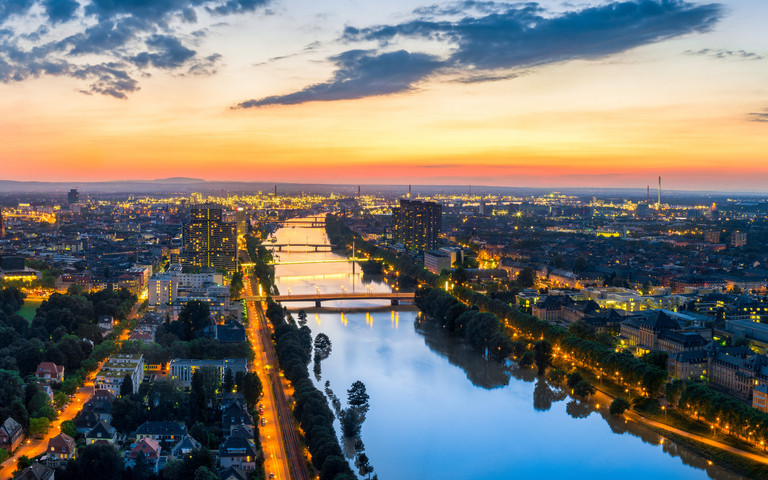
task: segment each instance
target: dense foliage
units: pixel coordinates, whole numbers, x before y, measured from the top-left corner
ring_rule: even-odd
[[[277,304],[270,301],[266,314],[273,326],[278,360],[286,378],[290,380],[294,387],[294,398],[295,402],[294,415],[300,424],[315,468],[320,471],[320,480],[340,480],[353,479],[354,475],[342,452],[333,426],[334,416],[323,393],[315,387],[309,377],[307,366],[311,357],[313,344],[310,330],[307,326],[300,327],[290,318],[286,321],[285,311]]]

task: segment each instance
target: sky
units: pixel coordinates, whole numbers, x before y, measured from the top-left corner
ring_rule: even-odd
[[[1,0],[0,5],[0,180],[93,181],[184,176],[214,180],[315,183],[492,185],[534,187],[643,187],[655,184],[660,174],[667,189],[768,191],[768,1],[731,0],[718,3],[672,0],[506,2],[467,0],[438,2],[411,0],[83,0]]]

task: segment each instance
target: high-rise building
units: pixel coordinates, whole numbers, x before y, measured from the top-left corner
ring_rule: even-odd
[[[2,214],[2,209],[0,209],[0,239],[4,238],[5,236],[5,227],[3,213]]]
[[[416,250],[433,250],[437,248],[437,240],[441,227],[441,207],[438,203],[416,200],[400,199],[400,207],[393,207],[393,223],[392,228],[393,238],[396,243],[401,243],[409,249]]]
[[[236,270],[237,250],[237,225],[233,222],[223,222],[222,217],[223,210],[221,206],[213,204],[200,204],[191,206],[189,222],[184,225],[182,235],[182,251],[180,258],[181,264],[204,268],[209,267],[230,272]]]
[[[68,204],[73,204],[78,203],[79,199],[79,193],[77,189],[73,188],[68,193]]]
[[[733,247],[741,247],[747,245],[747,235],[745,232],[735,231],[731,235],[730,242]]]

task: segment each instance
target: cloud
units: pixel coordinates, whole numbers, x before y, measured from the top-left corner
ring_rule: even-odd
[[[78,9],[80,5],[76,0],[45,0],[43,3],[46,13],[53,24],[66,22],[75,18]]]
[[[477,17],[466,17],[457,21],[433,21],[417,20],[396,25],[384,25],[362,29],[346,28],[344,38],[348,40],[375,40],[385,44],[400,37],[445,40],[453,41],[457,48],[451,59],[458,65],[487,69],[534,66],[567,60],[599,58],[688,33],[706,31],[723,16],[723,8],[718,4],[697,5],[675,0],[638,0],[611,3],[604,5],[569,11],[555,15],[547,15],[537,3],[512,5],[504,11]]]
[[[150,64],[158,68],[167,69],[178,68],[188,60],[195,56],[196,52],[186,47],[175,37],[164,35],[154,35],[146,40],[146,45],[154,50],[152,53],[148,52],[142,52],[131,59],[134,63],[140,67],[145,67]]]
[[[16,15],[22,15],[27,13],[31,7],[35,4],[35,0],[2,0],[0,3],[0,22],[4,21],[10,17]]]
[[[765,109],[761,112],[755,112],[749,113],[749,116],[752,122],[768,122],[768,109]]]
[[[91,82],[89,86],[80,90],[88,94],[101,94],[121,99],[140,89],[136,78],[150,76],[152,69],[181,71],[191,75],[213,75],[221,55],[210,52],[204,53],[192,48],[207,31],[204,27],[192,33],[182,33],[184,23],[196,23],[201,10],[215,16],[236,15],[252,12],[268,4],[270,0],[0,0],[0,82],[17,82],[43,75],[69,76]],[[80,25],[79,29],[72,34],[72,28]],[[23,22],[15,21],[18,16]]]
[[[536,2],[518,4],[474,1],[427,7],[416,10],[418,19],[394,25],[380,25],[364,28],[346,27],[341,40],[350,43],[376,41],[381,49],[387,49],[401,40],[425,40],[449,46],[452,52],[445,58],[402,50],[389,54],[351,50],[329,60],[336,62],[338,68],[330,81],[310,86],[294,93],[243,102],[237,107],[244,108],[276,104],[293,104],[311,101],[327,101],[396,93],[410,90],[415,82],[438,72],[469,71],[474,72],[460,80],[469,83],[515,78],[508,70],[527,68],[571,60],[600,58],[689,33],[708,31],[723,15],[723,7],[717,4],[697,5],[679,0],[634,0],[618,2],[559,13],[550,13]],[[458,19],[440,19],[444,16],[454,16],[461,13],[465,15]],[[395,57],[403,61],[389,61]]]
[[[682,53],[687,55],[698,56],[706,56],[718,59],[730,59],[728,58],[747,60],[764,60],[764,56],[754,52],[750,52],[743,50],[730,50],[706,48],[699,50],[687,50]]]
[[[402,50],[376,55],[364,50],[351,50],[332,58],[339,68],[329,82],[312,85],[298,92],[280,96],[272,96],[256,100],[250,100],[239,104],[237,108],[247,108],[278,104],[285,105],[296,104],[319,100],[336,100],[353,99],[398,93],[412,89],[413,84],[426,77],[442,65],[442,61],[438,57],[421,53],[412,53]]]

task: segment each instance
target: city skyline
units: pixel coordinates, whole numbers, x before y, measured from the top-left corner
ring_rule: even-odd
[[[0,156],[3,180],[102,181],[190,176],[215,181],[375,184],[463,184],[523,187],[643,187],[663,176],[665,190],[765,191],[767,182],[768,46],[760,21],[768,12],[764,2],[742,0],[725,3],[664,1],[560,3],[451,2],[436,6],[430,2],[401,0],[380,6],[359,2],[287,3],[276,0],[182,0],[161,3],[114,0],[28,0],[0,6],[0,109],[6,113]]]

